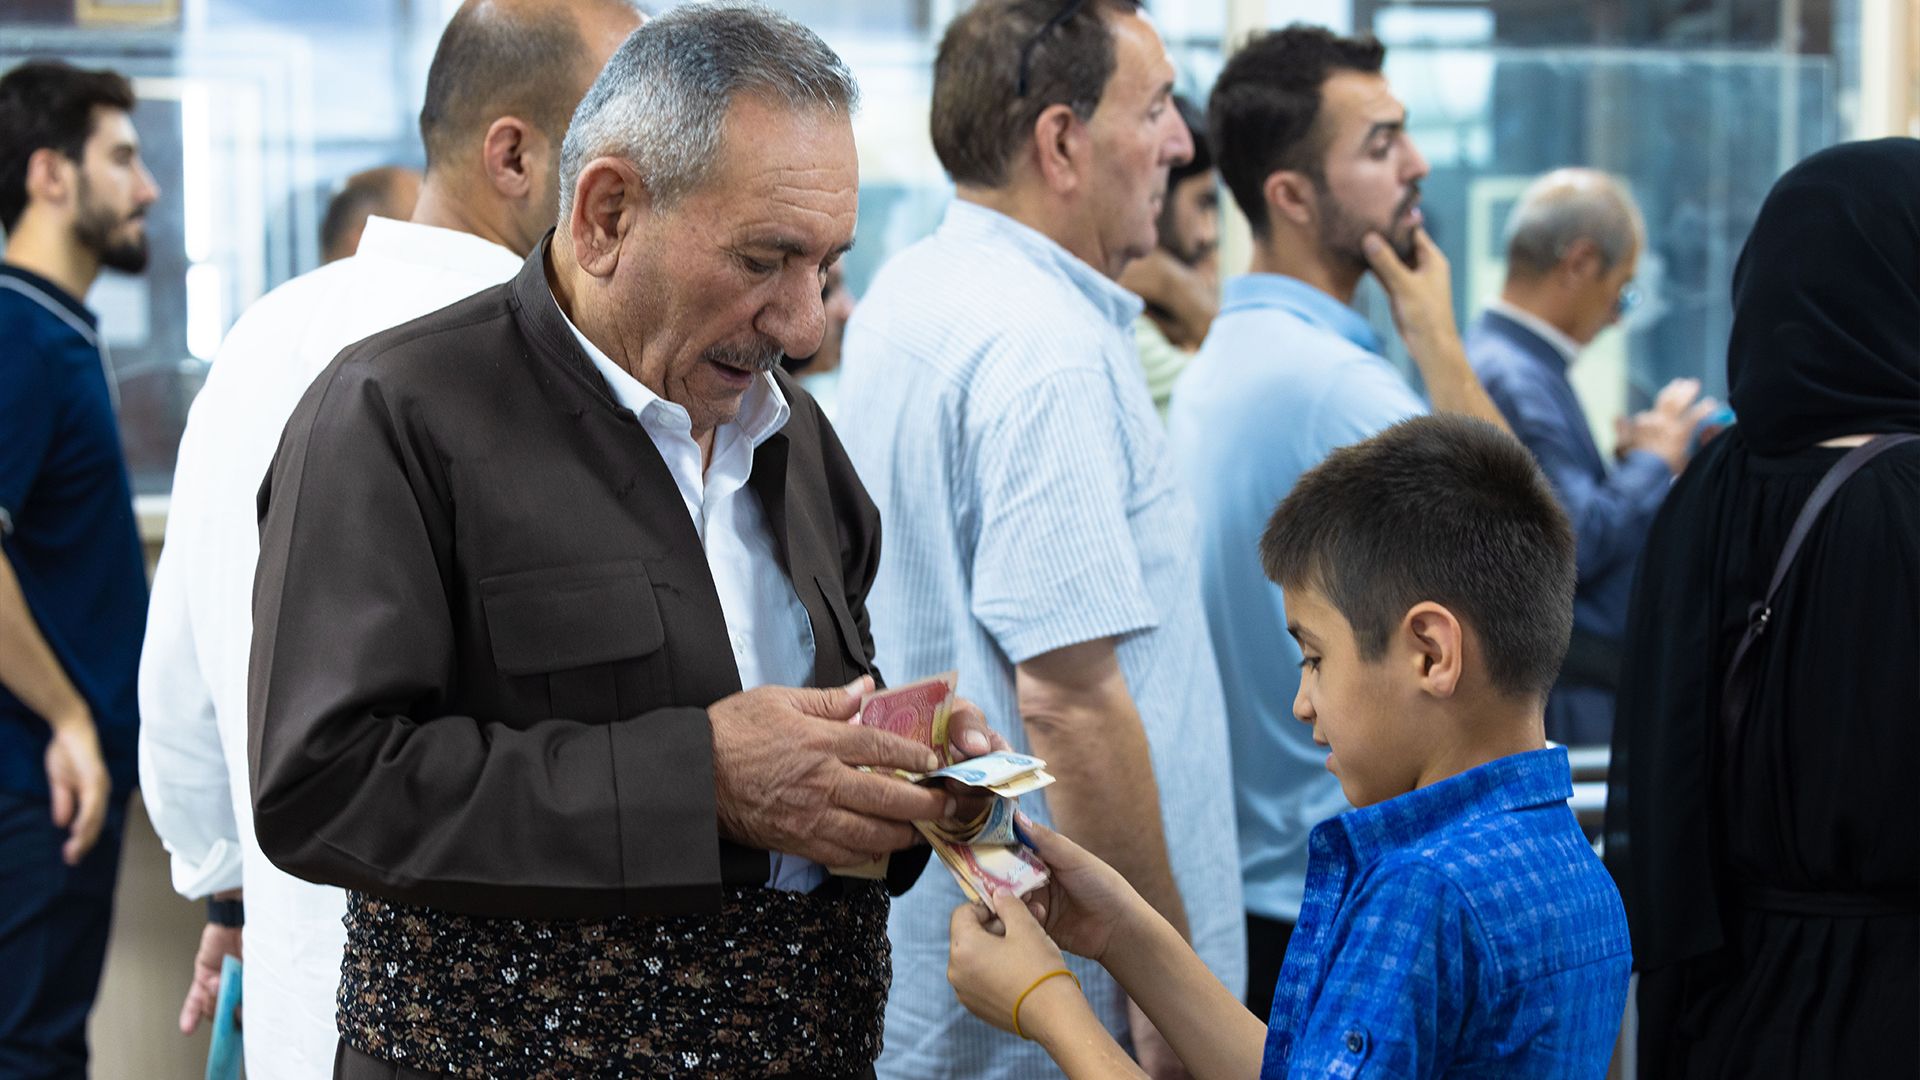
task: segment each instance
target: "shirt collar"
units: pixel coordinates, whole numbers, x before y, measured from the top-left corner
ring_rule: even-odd
[[[496,276],[509,277],[521,267],[522,258],[500,244],[463,231],[376,216],[367,219],[355,256],[387,259],[400,262],[472,273],[497,265]]]
[[[940,235],[978,243],[1011,244],[1036,265],[1062,275],[1114,326],[1130,333],[1132,324],[1145,308],[1142,300],[1046,235],[1002,213],[979,204],[956,198],[950,203],[938,231]]]
[[[1489,302],[1487,310],[1505,318],[1537,336],[1554,350],[1565,365],[1570,365],[1577,359],[1582,347],[1572,338],[1540,317],[1500,297],[1496,297]]]
[[[0,276],[13,278],[20,285],[25,287],[22,291],[40,294],[36,299],[40,302],[54,304],[84,322],[88,328],[98,331],[98,317],[84,303],[53,282],[39,275],[16,265],[0,263]]]
[[[617,402],[634,413],[646,427],[660,425],[682,434],[691,433],[691,421],[685,407],[662,398],[616,363],[578,328],[553,299],[554,307],[594,367],[606,382],[609,390]],[[771,373],[766,372],[753,382],[743,396],[739,411],[732,423],[754,448],[785,426],[792,412]]]
[[[1381,341],[1371,325],[1355,309],[1320,289],[1292,276],[1270,273],[1248,273],[1228,280],[1223,287],[1221,312],[1261,308],[1284,310],[1311,324],[1335,333],[1358,347],[1376,355],[1383,354]]]
[[[1334,819],[1344,831],[1358,864],[1369,864],[1392,851],[1415,846],[1446,827],[1473,817],[1566,801],[1573,794],[1566,748],[1557,746],[1503,757],[1428,786],[1367,807],[1350,811]]]

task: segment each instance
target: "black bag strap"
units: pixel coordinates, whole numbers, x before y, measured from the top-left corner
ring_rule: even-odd
[[[1849,451],[1827,471],[1803,505],[1788,535],[1764,596],[1749,607],[1747,627],[1734,653],[1723,682],[1722,715],[1729,750],[1733,745],[1747,708],[1757,670],[1754,662],[1755,648],[1768,627],[1777,595],[1808,534],[1837,490],[1872,459],[1897,446],[1920,439],[1920,434],[1881,434]]]

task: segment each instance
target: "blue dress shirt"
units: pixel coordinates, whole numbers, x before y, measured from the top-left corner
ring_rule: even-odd
[[[1631,954],[1624,910],[1615,886],[1586,841],[1566,800],[1571,794],[1566,750],[1555,748],[1512,755],[1320,825],[1313,831],[1307,900],[1289,947],[1271,1014],[1261,1077],[1394,1076],[1604,1077],[1626,1003]]]
[[[1585,415],[1567,377],[1567,358],[1539,334],[1497,311],[1486,311],[1471,327],[1464,343],[1476,373],[1516,435],[1536,458],[1572,523],[1577,539],[1576,631],[1607,642],[1618,642],[1623,636],[1633,573],[1652,521],[1670,485],[1672,474],[1662,457],[1645,450],[1630,451],[1616,469],[1609,471],[1594,441]],[[1548,733],[1558,741],[1606,744],[1612,725],[1613,693],[1596,687],[1564,685],[1555,689],[1547,710]]]
[[[1382,358],[1377,337],[1362,316],[1324,291],[1284,275],[1250,274],[1229,280],[1207,339],[1175,387],[1169,425],[1169,441],[1195,509],[1202,592],[1227,704],[1244,897],[1248,912],[1290,922],[1297,916],[1305,889],[1308,833],[1316,824],[1350,808],[1307,727],[1293,718],[1301,652],[1287,631],[1282,591],[1265,577],[1258,558],[1258,540],[1278,503],[1301,476],[1335,450],[1427,410],[1398,371]]]

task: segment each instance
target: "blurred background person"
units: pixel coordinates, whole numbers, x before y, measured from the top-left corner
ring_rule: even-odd
[[[321,264],[333,262],[353,254],[358,247],[368,218],[373,215],[403,222],[410,218],[421,190],[422,176],[418,171],[402,166],[383,166],[351,174],[329,202],[320,228]]]
[[[1630,604],[1607,815],[1607,855],[1627,904],[1639,981],[1639,1077],[1887,1077],[1920,1075],[1920,891],[1920,785],[1920,441],[1887,449],[1834,490],[1774,592],[1750,666],[1746,707],[1730,717],[1722,689],[1736,648],[1767,596],[1795,520],[1840,458],[1875,435],[1920,433],[1920,140],[1895,138],[1825,149],[1791,169],[1767,196],[1734,272],[1728,375],[1737,422],[1707,445],[1680,478],[1653,522]]]
[[[1209,99],[1209,127],[1224,180],[1253,229],[1251,272],[1226,282],[1220,316],[1175,391],[1168,438],[1198,512],[1197,545],[1206,610],[1228,705],[1247,937],[1249,1007],[1264,1019],[1305,890],[1308,834],[1316,824],[1350,808],[1311,733],[1293,717],[1302,651],[1289,633],[1282,590],[1267,579],[1257,559],[1258,541],[1277,502],[1333,449],[1359,441],[1429,408],[1383,355],[1380,338],[1350,303],[1370,268],[1392,299],[1395,318],[1436,410],[1501,421],[1474,377],[1455,331],[1448,263],[1423,231],[1419,187],[1429,167],[1405,128],[1406,111],[1381,72],[1386,49],[1372,37],[1344,38],[1319,27],[1296,25],[1253,38],[1228,61]]]
[[[1189,99],[1176,95],[1172,101],[1189,133],[1194,149],[1190,159],[1171,168],[1154,250],[1128,264],[1118,281],[1144,301],[1145,310],[1134,326],[1136,345],[1154,404],[1164,423],[1174,382],[1201,344],[1219,307],[1218,249],[1220,234],[1219,180],[1206,134],[1204,114]]]
[[[797,376],[799,382],[814,398],[830,422],[835,420],[843,338],[846,325],[854,310],[855,298],[846,281],[843,261],[836,261],[827,270],[821,294],[825,320],[824,336],[819,350],[809,358],[782,357],[782,366],[790,374]]]
[[[1632,281],[1646,240],[1641,213],[1622,184],[1596,170],[1567,168],[1540,177],[1522,195],[1506,224],[1507,273],[1504,288],[1466,334],[1466,348],[1476,373],[1515,433],[1538,460],[1575,528],[1579,553],[1573,641],[1546,710],[1547,737],[1564,744],[1603,745],[1609,742],[1631,577],[1654,514],[1692,453],[1696,428],[1717,404],[1699,399],[1699,380],[1676,379],[1658,394],[1652,408],[1618,422],[1617,465],[1610,469],[1600,453],[1567,372],[1585,347],[1622,317],[1633,303]]]
[[[142,785],[149,817],[171,853],[175,889],[188,898],[213,897],[178,1023],[184,1033],[213,1018],[223,956],[243,957],[247,1072],[255,1080],[325,1076],[333,1059],[346,904],[340,890],[296,880],[266,860],[255,839],[249,781],[246,715],[252,591],[259,544],[255,500],[288,415],[313,378],[345,346],[510,278],[556,217],[559,151],[574,108],[613,51],[641,19],[623,0],[469,0],[448,22],[430,68],[419,122],[428,168],[412,221],[370,218],[357,254],[293,279],[256,301],[228,334],[194,405],[181,445],[164,548],[156,572],[140,676]]]
[[[1200,600],[1191,508],[1179,491],[1131,336],[1143,304],[1115,281],[1128,263],[1153,251],[1170,168],[1191,155],[1190,135],[1171,103],[1174,69],[1156,29],[1131,0],[981,0],[950,23],[935,60],[931,141],[958,190],[936,232],[887,262],[865,294],[847,332],[840,435],[878,505],[889,537],[870,604],[881,668],[902,681],[957,667],[961,694],[978,702],[1011,743],[1046,760],[1058,780],[1031,808],[1119,869],[1237,993],[1244,960],[1224,711]],[[929,876],[896,903],[890,921],[895,977],[879,1074],[904,1080],[1031,1077],[1050,1069],[1045,1053],[966,1014],[945,982],[946,918],[962,895],[945,876]],[[1101,1021],[1157,1076],[1179,1075],[1179,1062],[1113,980],[1092,963],[1071,960]]]
[[[86,1027],[105,957],[128,798],[134,787],[138,720],[135,681],[146,603],[145,573],[99,319],[83,301],[102,268],[139,274],[149,261],[145,215],[159,195],[131,122],[135,91],[123,75],[48,61],[23,64],[0,78],[0,225],[7,235],[0,279],[0,898],[0,1077],[73,1077],[87,1072]]]

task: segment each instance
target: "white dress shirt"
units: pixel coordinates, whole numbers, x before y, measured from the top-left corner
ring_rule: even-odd
[[[757,447],[786,424],[791,410],[771,374],[763,374],[743,395],[738,416],[714,429],[712,460],[703,468],[703,452],[691,435],[691,420],[684,407],[663,399],[615,363],[561,311],[577,341],[605,380],[615,400],[635,414],[671,473],[701,541],[720,601],[742,687],[805,686],[812,677],[816,646],[807,614],[785,573],[760,500],[746,485]],[[775,852],[771,859],[768,887],[807,892],[824,882],[825,869],[801,857]]]
[[[255,843],[247,765],[247,680],[251,632],[251,595],[258,550],[255,498],[287,418],[314,377],[346,346],[513,277],[523,261],[509,250],[470,234],[374,217],[367,222],[357,255],[293,279],[265,295],[244,313],[224,341],[190,413],[180,446],[164,547],[156,572],[139,675],[141,788],[149,816],[171,855],[174,886],[190,899],[244,885],[247,914],[243,974],[246,1074],[254,1080],[329,1076],[336,1042],[335,1003],[344,938],[342,892],[300,881],[273,867]]]

